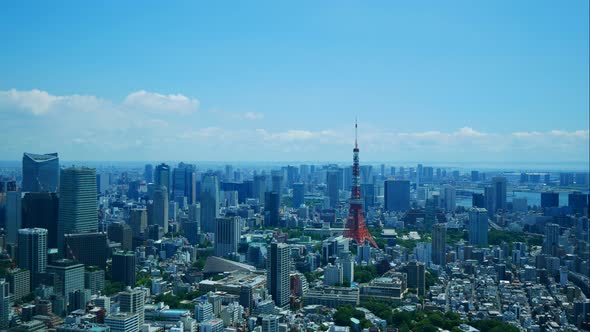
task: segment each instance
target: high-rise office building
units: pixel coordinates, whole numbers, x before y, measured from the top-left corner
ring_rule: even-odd
[[[36,285],[37,274],[45,272],[47,265],[47,230],[39,228],[27,228],[18,230],[18,267],[31,271],[31,277]]]
[[[552,223],[545,224],[545,237],[543,245],[543,253],[547,255],[554,256],[556,255],[559,245],[560,225]]]
[[[186,196],[188,204],[192,204],[196,202],[196,173],[193,165],[185,164],[181,162],[178,167],[173,170],[173,178],[172,191],[173,197],[175,201]]]
[[[574,214],[584,215],[588,215],[588,208],[589,204],[588,199],[589,199],[588,195],[577,191],[568,194],[568,205],[572,210]]]
[[[47,244],[48,248],[57,248],[57,230],[59,205],[57,193],[25,193],[22,199],[22,228],[42,228],[47,229]]]
[[[502,176],[492,177],[492,186],[494,187],[495,195],[495,206],[496,210],[501,210],[505,211],[507,204],[507,178]]]
[[[266,192],[265,195],[264,213],[265,225],[269,227],[275,227],[279,226],[280,217],[279,213],[280,207],[279,193],[272,191],[274,192]]]
[[[168,233],[169,208],[168,199],[167,189],[162,186],[157,186],[153,192],[153,198],[150,204],[148,204],[148,225],[157,225],[163,230],[164,234]]]
[[[136,283],[136,279],[135,275],[136,269],[136,258],[134,252],[126,251],[118,251],[112,254],[112,280],[115,281],[120,282],[124,285],[134,287]]]
[[[107,239],[107,234],[103,232],[94,232],[90,233],[68,234],[64,234],[64,245],[65,257],[88,266],[98,266],[103,269],[106,268],[106,262],[109,251]]]
[[[133,232],[130,226],[123,222],[115,222],[108,226],[108,236],[109,240],[114,242],[121,243],[121,249],[127,251],[132,250],[132,242]]]
[[[194,313],[195,311],[195,319],[200,323],[209,320],[213,318],[213,308],[212,304],[207,301],[197,303],[195,306]]]
[[[18,230],[22,228],[22,193],[18,191],[10,191],[6,193],[5,210],[5,222],[6,242],[9,243],[15,244],[17,240],[17,236]]]
[[[146,164],[144,168],[144,179],[146,183],[153,183],[153,165],[149,164]]]
[[[85,289],[89,289],[93,295],[103,291],[105,287],[105,271],[95,266],[90,266],[85,268],[84,277],[84,281]]]
[[[171,176],[170,166],[164,163],[163,163],[156,166],[154,174],[154,182],[156,186],[162,186],[166,188],[166,191],[168,194],[171,189],[170,182],[170,174]]]
[[[58,224],[58,249],[62,255],[64,250],[63,244],[64,234],[70,234],[96,232],[98,229],[98,220],[96,188],[96,173],[95,169],[87,168],[72,168],[61,169],[60,184],[59,211]]]
[[[326,172],[327,195],[329,199],[329,204],[330,208],[334,208],[338,205],[339,199],[339,174],[338,170],[333,170],[331,169]]]
[[[264,175],[255,175],[253,179],[253,185],[252,183],[253,188],[252,197],[255,198],[259,199],[259,203],[262,207],[264,204],[264,196],[266,191],[266,176]]]
[[[303,183],[294,183],[293,186],[293,198],[292,202],[293,208],[298,208],[303,204],[305,203],[305,198],[304,200],[305,194],[305,184]]]
[[[366,211],[371,207],[375,206],[375,200],[376,185],[371,183],[367,184],[361,184],[361,191],[363,202],[363,210]]]
[[[7,275],[7,279],[9,283],[10,287],[10,292],[13,296],[15,301],[17,301],[30,294],[31,292],[31,273],[29,270],[17,268],[9,269]]]
[[[541,195],[541,207],[544,208],[559,207],[559,193],[555,192],[542,192]]]
[[[496,191],[494,186],[485,186],[484,191],[485,207],[490,215],[494,214],[496,210]]]
[[[137,288],[133,289],[129,286],[125,291],[118,293],[119,303],[119,308],[121,312],[127,312],[131,313],[138,314],[138,331],[141,331],[142,327],[144,323],[144,315],[145,293],[143,289]]]
[[[216,219],[215,242],[215,255],[219,257],[224,257],[238,252],[238,248],[240,237],[240,221],[239,217],[224,217]]]
[[[437,223],[432,226],[432,262],[437,265],[442,265],[443,267],[446,263],[446,224]]]
[[[140,330],[142,326],[139,325],[139,314],[135,313],[122,312],[110,314],[105,318],[104,323],[110,327],[110,332],[135,332]]]
[[[442,186],[442,196],[443,202],[442,206],[447,213],[455,211],[456,205],[456,190],[453,186],[446,184]]]
[[[215,221],[219,216],[220,201],[219,196],[219,185],[218,178],[215,174],[209,173],[203,175],[201,186],[201,230],[206,233],[211,233],[215,232]]]
[[[482,208],[472,208],[469,212],[469,242],[471,245],[486,246],[488,245],[488,219],[487,210]]]
[[[132,230],[133,237],[139,238],[142,237],[145,232],[148,225],[147,209],[137,209],[132,209],[130,212],[130,220],[129,224]]]
[[[417,261],[412,261],[407,264],[405,268],[407,275],[407,284],[408,288],[412,288],[416,289],[418,296],[426,296],[425,273],[425,267],[424,263],[416,262]]]
[[[76,290],[84,289],[84,265],[80,264],[68,259],[60,259],[54,261],[47,265],[46,272],[51,274],[55,274],[54,292],[62,296],[67,298],[68,294]]]
[[[407,211],[410,207],[410,181],[404,180],[386,180],[384,183],[384,205],[386,211]]]
[[[9,287],[9,283],[4,279],[0,279],[0,330],[7,330],[9,327],[10,319],[9,321],[10,316],[11,304],[11,299]]]
[[[57,153],[43,154],[24,153],[22,161],[23,176],[22,183],[22,192],[57,192],[59,183],[59,159]]]
[[[279,200],[279,204],[280,204],[282,200],[281,199],[283,191],[283,176],[281,171],[274,171],[272,172],[277,172],[272,175],[272,191],[277,192],[278,194]]]
[[[272,296],[276,306],[283,308],[289,306],[290,288],[290,283],[289,274],[290,270],[289,253],[289,248],[288,244],[272,242],[270,246],[268,261],[267,276],[267,285],[269,292]]]
[[[485,208],[485,201],[484,194],[480,193],[473,193],[472,196],[472,207]]]

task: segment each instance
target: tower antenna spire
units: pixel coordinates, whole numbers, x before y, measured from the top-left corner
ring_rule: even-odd
[[[359,118],[355,117],[355,148],[358,148],[358,139],[357,141],[358,133],[358,119]]]

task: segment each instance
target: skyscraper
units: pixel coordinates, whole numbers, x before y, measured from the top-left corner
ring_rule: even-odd
[[[267,276],[267,287],[275,302],[276,306],[283,308],[289,306],[290,286],[289,274],[290,270],[289,253],[289,248],[288,244],[272,242],[270,246],[268,261]]]
[[[273,191],[271,192],[265,192],[265,201],[264,208],[265,216],[264,214],[265,222],[266,227],[275,227],[279,226],[280,217],[279,214],[279,204],[280,206],[279,194]]]
[[[507,194],[507,181],[505,177],[501,176],[497,176],[492,178],[492,184],[494,188],[495,194],[495,206],[496,210],[501,210],[506,211],[507,198],[506,200]]]
[[[206,233],[211,233],[215,232],[215,221],[219,216],[220,199],[219,198],[219,184],[217,176],[213,173],[203,174],[201,186],[201,230]]]
[[[404,180],[395,180],[389,179],[384,182],[384,207],[386,211],[407,211],[410,207],[410,181]]]
[[[329,169],[326,174],[327,191],[327,195],[329,199],[330,208],[334,208],[338,205],[339,199],[339,174],[338,170]]]
[[[186,196],[188,204],[193,204],[196,200],[196,174],[193,165],[185,164],[181,162],[178,167],[173,170],[173,178],[172,191],[173,197],[175,201]]]
[[[294,183],[293,186],[293,198],[292,202],[293,208],[298,208],[303,204],[305,203],[304,196],[305,198],[305,184],[303,183]]]
[[[485,207],[490,215],[494,214],[496,210],[496,191],[494,186],[485,186],[484,191]]]
[[[432,262],[437,265],[446,265],[446,228],[445,224],[437,223],[432,226]]]
[[[65,234],[64,237],[64,243],[65,257],[88,266],[98,266],[101,268],[106,268],[106,261],[109,252],[106,233],[102,232],[93,232],[91,233]]]
[[[253,192],[252,194],[253,198],[258,198],[259,200],[259,204],[263,206],[265,202],[264,201],[264,195],[266,191],[266,179],[265,175],[255,175],[253,179]]]
[[[98,231],[98,220],[96,188],[96,173],[95,169],[87,168],[73,168],[62,169],[60,179],[59,215],[58,226],[58,250],[63,254],[63,240],[65,234],[70,234],[92,232]]]
[[[130,221],[129,223],[132,230],[133,237],[140,238],[145,231],[148,225],[147,209],[132,209],[130,212]]]
[[[485,207],[485,201],[484,194],[480,193],[473,193],[472,196],[472,207],[486,208]]]
[[[112,280],[123,283],[124,285],[134,287],[136,283],[135,273],[136,271],[136,260],[134,252],[126,251],[118,251],[112,254]]]
[[[146,182],[147,183],[152,183],[153,181],[153,166],[150,164],[146,164],[144,168],[144,179]]]
[[[223,217],[221,218],[217,218],[215,228],[216,226],[215,235],[215,255],[219,257],[225,257],[233,253],[237,253],[240,237],[240,221],[239,217]]]
[[[68,259],[61,259],[51,262],[53,263],[47,265],[46,272],[51,273],[56,275],[54,287],[54,292],[66,298],[70,292],[83,289],[85,288],[84,279],[84,265],[80,264]]]
[[[425,277],[425,267],[424,263],[414,261],[410,261],[405,267],[407,275],[407,284],[408,288],[412,288],[416,289],[418,296],[425,296],[426,292]]]
[[[486,246],[488,245],[488,219],[487,210],[482,208],[472,208],[469,212],[469,242],[471,245]]]
[[[18,230],[18,267],[31,271],[31,277],[35,285],[37,278],[37,274],[45,272],[47,264],[47,230],[40,228],[27,228]]]
[[[171,188],[170,183],[170,166],[164,163],[161,164],[157,165],[155,169],[154,179],[154,183],[158,186],[164,186],[166,189],[166,191],[168,194]]]
[[[443,205],[445,212],[451,212],[455,211],[456,203],[456,190],[453,186],[446,184],[444,184],[442,190],[442,195],[444,204]]]
[[[22,185],[22,192],[55,192],[58,190],[59,180],[59,159],[57,153],[43,154],[24,153],[22,161],[23,176]]]
[[[9,328],[9,324],[10,322],[9,318],[11,307],[11,303],[9,289],[9,284],[3,277],[0,281],[0,329],[5,330]]]
[[[560,225],[552,223],[545,224],[545,237],[543,245],[543,253],[547,255],[554,256],[556,255],[557,248],[559,247]]]
[[[130,286],[124,291],[118,294],[120,310],[122,312],[127,312],[131,313],[138,314],[138,331],[141,331],[144,321],[144,315],[145,293],[142,289],[138,288],[132,289]]]
[[[169,209],[167,189],[162,186],[157,186],[153,192],[153,198],[152,202],[148,206],[148,225],[157,225],[163,230],[164,234],[168,233],[168,225]]]
[[[10,191],[6,193],[5,210],[5,221],[6,241],[9,243],[15,244],[17,240],[17,234],[19,229],[22,228],[22,193],[18,191]]]
[[[47,244],[48,248],[57,248],[57,229],[59,208],[58,193],[25,193],[22,200],[22,228],[42,228],[47,229]]]
[[[541,208],[559,207],[559,193],[555,192],[542,192],[541,195]]]
[[[128,251],[128,250],[132,250],[132,239],[133,233],[131,227],[127,224],[123,222],[114,222],[108,226],[108,236],[109,240],[120,243],[121,245],[121,249]]]

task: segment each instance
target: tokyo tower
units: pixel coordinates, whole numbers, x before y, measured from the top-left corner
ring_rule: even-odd
[[[346,225],[347,229],[344,233],[345,237],[353,239],[358,245],[363,245],[367,239],[376,249],[378,246],[369,232],[366,225],[363,213],[361,196],[360,183],[359,151],[357,137],[357,124],[355,121],[355,145],[353,151],[352,187],[348,220]]]

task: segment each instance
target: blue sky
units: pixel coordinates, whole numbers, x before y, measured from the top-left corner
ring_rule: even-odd
[[[422,160],[433,161],[588,161],[589,86],[588,1],[335,1],[265,2],[261,1],[169,2],[131,1],[70,2],[14,1],[0,4],[0,119],[11,142],[0,147],[1,159],[19,159],[23,152],[59,151],[65,160],[349,160],[354,118],[359,117],[361,149],[365,160],[392,161]]]

